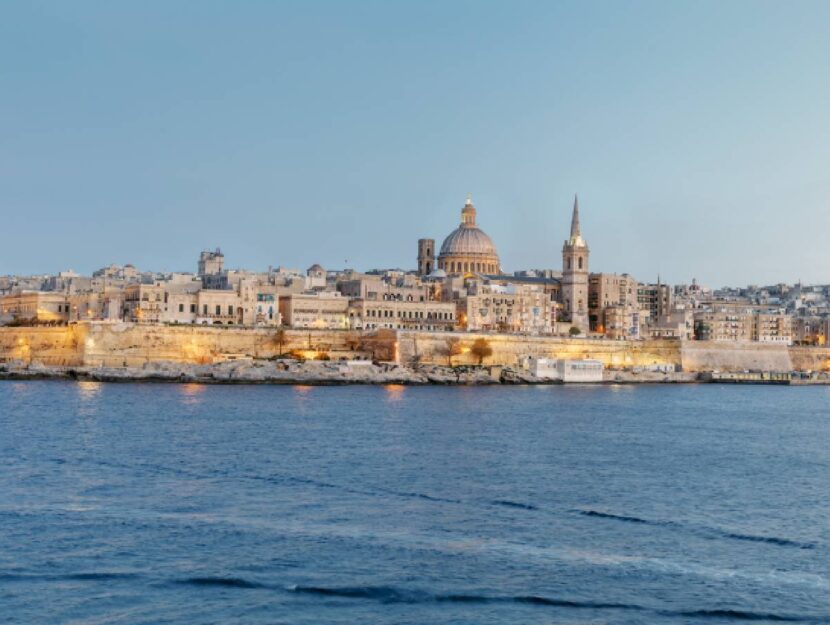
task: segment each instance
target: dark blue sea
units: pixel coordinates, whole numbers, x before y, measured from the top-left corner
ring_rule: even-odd
[[[757,386],[331,387],[167,385],[0,381],[0,623],[146,624],[449,624],[830,622],[830,388]]]

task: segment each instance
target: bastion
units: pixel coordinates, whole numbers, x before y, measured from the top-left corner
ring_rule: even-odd
[[[281,330],[257,328],[91,322],[59,327],[0,327],[0,362],[36,363],[47,366],[139,367],[152,362],[207,364],[240,358],[266,359],[287,353],[306,360],[363,358],[406,365],[418,364],[515,366],[526,356],[556,359],[595,359],[612,369],[671,365],[689,372],[720,371],[830,371],[830,348],[784,346],[767,344],[664,340],[623,341],[592,338],[385,330],[364,333],[330,330]],[[477,340],[488,347],[484,356],[474,348]]]

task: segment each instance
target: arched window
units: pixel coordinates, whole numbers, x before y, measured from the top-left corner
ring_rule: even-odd
[[[579,257],[578,262],[578,266],[580,270],[583,268],[583,258],[581,257]]]
[[[571,261],[570,257],[567,261],[567,268],[570,269],[571,269]]]

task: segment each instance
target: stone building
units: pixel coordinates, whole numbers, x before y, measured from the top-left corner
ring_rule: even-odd
[[[639,325],[639,307],[637,301],[637,282],[632,276],[625,274],[591,273],[588,280],[588,306],[590,330],[614,338],[629,338],[638,333],[635,328]]]
[[[643,321],[647,324],[655,324],[657,320],[671,312],[673,308],[673,289],[668,285],[662,283],[659,278],[656,284],[650,284],[640,283],[637,288],[637,299],[638,305],[642,312]]]
[[[342,296],[339,292],[317,291],[312,293],[292,294],[279,298],[279,307],[283,322],[287,327],[296,328],[348,329],[349,325],[348,315],[349,299]]]
[[[564,243],[562,251],[563,265],[561,295],[565,320],[569,321],[572,325],[583,331],[588,331],[590,325],[588,315],[589,284],[588,273],[589,248],[581,235],[578,200],[575,195],[571,224],[570,236]]]
[[[337,284],[341,294],[350,299],[349,316],[350,326],[354,329],[383,329],[452,330],[456,321],[456,306],[452,301],[441,301],[441,291],[437,283],[423,280],[417,276],[389,274],[383,275],[367,275],[353,276]]]
[[[142,323],[159,323],[163,321],[164,311],[164,288],[156,284],[145,284],[137,283],[128,285],[124,288],[122,317],[124,321]]]
[[[441,246],[437,261],[437,267],[448,274],[477,274],[496,275],[502,273],[499,257],[495,247],[489,236],[476,225],[476,210],[469,196],[461,212],[461,224],[448,235]],[[418,261],[419,273],[426,275],[431,272],[424,271],[435,266],[429,252],[435,252],[432,239],[421,239],[418,245]]]
[[[792,321],[792,317],[786,314],[770,313],[756,313],[752,315],[752,340],[765,343],[778,343],[787,345],[791,345],[793,341]]]
[[[825,345],[827,341],[828,322],[830,318],[823,318],[819,316],[801,316],[793,318],[792,323],[793,342],[802,345]]]
[[[488,281],[484,283],[473,283],[464,298],[458,301],[459,315],[459,326],[468,331],[491,331],[541,335],[555,333],[556,325],[555,303],[540,285],[523,285],[511,283],[499,284]]]
[[[9,294],[0,296],[0,322],[4,323],[13,322],[42,323],[65,323],[69,320],[70,310],[66,295],[59,293],[23,290]]]
[[[456,307],[455,303],[430,300],[426,301],[410,301],[392,298],[379,300],[369,300],[358,298],[350,300],[348,313],[350,327],[357,330],[396,329],[435,331],[449,331],[454,329],[456,322]]]
[[[224,269],[224,256],[218,246],[215,251],[205,250],[201,252],[197,267],[197,274],[200,278],[222,274]]]
[[[767,343],[778,343],[786,345],[792,344],[793,338],[792,318],[788,315],[774,312],[760,312],[749,310],[741,311],[723,308],[724,309],[699,311],[694,314],[694,320],[695,338],[699,340],[726,341],[751,341]]]
[[[696,340],[719,341],[750,341],[752,337],[752,315],[736,311],[718,310],[706,310],[696,312],[694,316],[694,328]]]
[[[672,310],[654,319],[644,314],[647,324],[641,324],[640,337],[651,339],[669,339],[690,340],[694,339],[694,311],[690,308],[673,308]]]

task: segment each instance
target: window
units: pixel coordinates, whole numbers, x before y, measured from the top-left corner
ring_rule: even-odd
[[[208,313],[208,306],[209,305],[205,304],[203,306],[203,314],[207,315]]]
[[[190,312],[195,314],[196,312],[196,304],[191,304],[190,307]]]
[[[217,315],[221,315],[221,307],[220,305],[216,305],[215,308],[215,314]]]
[[[184,304],[182,303],[180,303],[178,307],[178,309],[180,313],[184,312]]]
[[[578,262],[578,266],[580,270],[583,268],[583,258],[581,257],[579,257]]]
[[[228,313],[229,315],[233,315],[233,307],[234,306],[230,305],[228,307]]]

